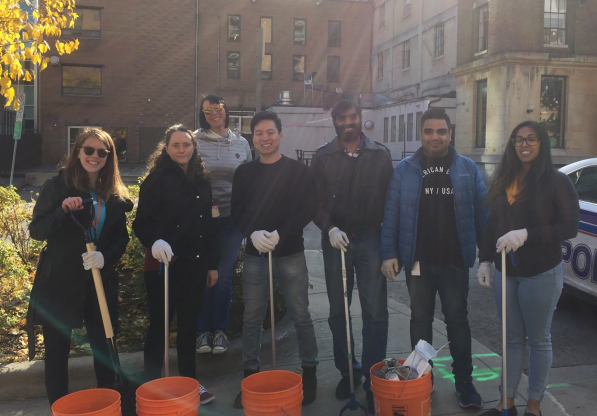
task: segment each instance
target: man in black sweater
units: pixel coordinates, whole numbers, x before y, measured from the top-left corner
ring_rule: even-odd
[[[260,156],[257,160],[238,166],[234,176],[232,190],[231,213],[234,223],[247,239],[243,268],[243,299],[245,308],[243,322],[243,364],[245,377],[259,372],[262,324],[266,312],[269,295],[269,276],[268,261],[262,254],[272,252],[273,262],[273,275],[280,283],[289,313],[296,329],[303,370],[303,404],[309,404],[316,399],[316,367],[318,363],[318,353],[313,324],[308,309],[308,273],[304,254],[303,229],[314,217],[315,203],[310,190],[312,186],[307,165],[281,155],[278,147],[283,137],[281,122],[276,113],[265,111],[256,115],[251,122],[254,145]],[[235,407],[242,407],[240,392],[235,402]]]
[[[361,108],[349,101],[341,101],[334,106],[331,113],[337,137],[317,150],[312,161],[312,169],[316,183],[317,207],[315,222],[322,232],[322,244],[327,292],[330,305],[329,325],[332,332],[335,364],[342,377],[336,389],[336,398],[348,399],[350,395],[350,385],[341,259],[340,250],[345,251],[348,301],[350,306],[355,279],[358,287],[363,319],[362,338],[362,367],[353,354],[352,359],[354,386],[360,385],[364,374],[366,380],[362,387],[366,392],[370,413],[374,407],[373,397],[370,387],[370,367],[385,359],[388,329],[387,283],[381,272],[380,233],[387,187],[392,171],[391,156],[387,148],[364,135],[361,130]],[[354,342],[351,328],[351,342],[354,352]]]

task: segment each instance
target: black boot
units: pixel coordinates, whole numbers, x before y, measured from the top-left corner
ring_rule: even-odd
[[[234,404],[234,408],[241,409],[243,408],[242,403],[242,392],[239,392],[235,399]],[[259,368],[255,370],[245,369],[244,372],[244,378],[250,377],[249,376],[260,372]]]
[[[311,366],[307,367],[303,366],[303,400],[302,404],[307,405],[315,401],[316,397],[317,380],[316,375],[316,366]]]

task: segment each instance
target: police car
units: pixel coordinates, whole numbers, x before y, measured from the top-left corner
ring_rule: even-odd
[[[579,292],[583,295],[589,295],[591,302],[597,302],[597,158],[592,158],[573,163],[558,169],[569,176],[575,186],[580,202],[580,220],[579,231],[576,237],[562,242],[562,250],[564,262],[564,283],[575,292]]]

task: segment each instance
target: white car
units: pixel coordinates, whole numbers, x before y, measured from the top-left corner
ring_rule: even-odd
[[[580,221],[578,234],[575,238],[562,242],[562,249],[564,264],[564,283],[574,291],[584,295],[588,295],[592,302],[597,301],[597,158],[592,158],[566,165],[558,170],[568,175],[574,184],[580,200]]]

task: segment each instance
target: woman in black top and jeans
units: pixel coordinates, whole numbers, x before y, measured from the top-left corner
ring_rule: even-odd
[[[491,212],[479,256],[480,265],[478,273],[479,282],[484,286],[491,286],[491,262],[496,265],[494,294],[499,316],[501,317],[502,291],[501,251],[514,252],[507,256],[506,300],[507,314],[507,407],[509,416],[517,415],[514,399],[522,373],[522,366],[527,340],[530,348],[528,402],[524,416],[540,415],[540,405],[548,380],[552,361],[551,322],[563,285],[562,255],[561,246],[562,241],[576,236],[579,223],[579,206],[578,197],[570,178],[554,169],[550,154],[550,137],[542,125],[533,121],[525,121],[517,126],[513,131],[500,164],[493,178],[486,201]],[[503,405],[501,400],[496,407],[482,414],[486,416],[500,416]]]
[[[217,280],[218,253],[211,213],[212,195],[204,164],[198,153],[195,139],[191,131],[181,125],[174,125],[167,130],[165,138],[148,161],[149,174],[141,186],[137,214],[132,229],[146,249],[144,269],[150,312],[150,325],[144,349],[144,365],[147,379],[160,378],[164,355],[164,306],[163,267],[160,263],[169,264],[169,290],[170,322],[177,311],[177,339],[178,365],[180,376],[196,378],[195,355],[195,336],[197,320],[201,309],[201,301],[205,288],[213,286]]]

